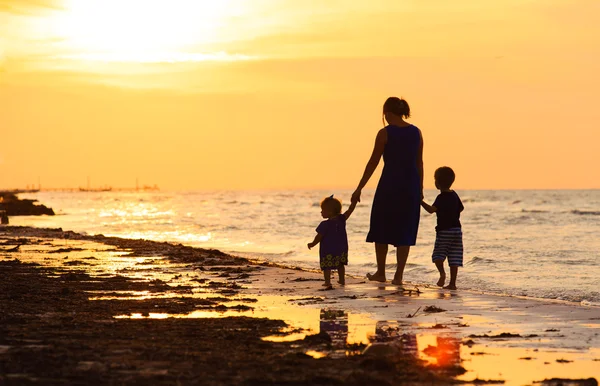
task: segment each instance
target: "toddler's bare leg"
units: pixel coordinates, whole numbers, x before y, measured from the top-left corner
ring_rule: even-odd
[[[338,269],[338,274],[339,278],[338,279],[338,283],[342,285],[345,285],[345,266],[342,264],[341,264]]]
[[[324,275],[324,278],[325,282],[323,286],[327,287],[331,287],[331,270],[329,269],[327,269],[323,271]]]
[[[444,287],[444,289],[456,290],[457,289],[456,284],[457,275],[458,271],[458,266],[451,266],[450,269],[451,276],[449,285]]]
[[[442,260],[435,260],[435,264],[440,274],[440,277],[437,283],[436,283],[438,287],[443,287],[445,283],[446,275],[443,263],[445,262]]]

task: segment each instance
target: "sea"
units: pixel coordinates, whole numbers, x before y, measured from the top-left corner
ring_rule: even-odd
[[[312,240],[321,218],[319,204],[323,198],[332,194],[341,199],[345,208],[349,203],[351,190],[287,190],[283,191],[178,191],[42,192],[19,195],[23,198],[36,199],[55,210],[56,216],[10,217],[11,225],[24,225],[59,228],[89,234],[173,242],[197,247],[218,249],[232,254],[289,266],[318,269],[318,248],[308,249],[306,244]],[[465,259],[457,283],[460,289],[512,296],[552,299],[579,303],[584,306],[600,306],[600,190],[457,190],[465,206],[461,219],[464,237]],[[359,205],[347,223],[350,250],[347,274],[362,276],[375,270],[374,244],[365,242],[374,190],[365,190]],[[431,256],[435,238],[435,216],[422,210],[417,245],[412,247],[404,275],[406,281],[416,284],[434,284],[438,277]],[[392,278],[395,268],[395,248],[390,247],[387,264],[388,278]],[[435,199],[438,191],[428,190],[423,194],[430,203]]]

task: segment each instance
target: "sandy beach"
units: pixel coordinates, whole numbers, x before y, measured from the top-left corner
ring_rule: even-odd
[[[61,230],[23,227],[1,227],[0,232],[0,384],[118,383],[211,384],[469,384],[494,383],[510,385],[597,385],[600,378],[600,308],[564,302],[491,295],[469,291],[447,291],[424,285],[406,285],[404,291],[390,284],[372,283],[356,277],[348,278],[346,286],[323,291],[322,274],[234,257],[217,251],[159,242],[86,235]]]

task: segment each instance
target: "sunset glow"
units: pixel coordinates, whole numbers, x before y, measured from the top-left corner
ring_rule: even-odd
[[[65,6],[65,11],[56,16],[54,22],[57,35],[65,39],[64,45],[79,52],[76,57],[87,60],[144,62],[153,61],[192,61],[217,58],[202,51],[219,38],[219,30],[225,27],[226,18],[235,16],[243,10],[232,1],[180,0],[166,2],[153,0],[123,0],[91,1],[71,0]]]
[[[381,123],[381,104],[390,95],[404,96],[411,104],[412,122],[424,131],[425,187],[433,187],[432,174],[436,167],[447,164],[457,170],[459,188],[600,188],[598,169],[591,166],[600,163],[597,100],[600,27],[600,5],[594,1],[495,1],[461,0],[456,2],[375,0],[367,2],[271,0],[104,0],[4,0],[0,2],[0,104],[5,108],[0,118],[5,143],[15,144],[0,149],[1,174],[7,187],[27,186],[39,178],[47,186],[78,186],[89,174],[98,185],[125,186],[135,176],[168,189],[353,188],[357,183]],[[345,150],[340,157],[329,158],[332,144]],[[326,162],[335,173],[314,173]]]

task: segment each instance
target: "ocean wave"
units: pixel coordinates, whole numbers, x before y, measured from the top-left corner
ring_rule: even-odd
[[[506,284],[489,278],[483,279],[476,275],[465,275],[460,276],[460,288],[466,290],[479,292],[484,294],[515,297],[522,297],[536,299],[540,300],[543,299],[574,303],[583,306],[587,306],[596,307],[600,306],[600,292],[592,290],[584,290],[580,289],[556,287],[552,288],[539,288],[529,285],[527,287],[506,285]],[[438,276],[436,270],[416,270],[412,269],[407,277],[408,281],[417,285],[434,283]]]
[[[587,265],[596,265],[596,261],[592,259],[569,259],[569,256],[573,253],[570,251],[566,251],[564,252],[556,254],[558,255],[556,256],[561,258],[559,259],[554,260],[555,264],[566,265],[574,265],[578,266]]]
[[[419,274],[430,275],[438,272],[439,271],[435,268],[430,267],[432,266],[415,266],[411,267],[406,267],[405,272],[405,273],[409,273],[409,277],[410,275]]]
[[[589,306],[600,307],[600,301],[592,301],[585,299],[580,302],[580,304],[583,306]]]
[[[275,197],[280,198],[295,198],[296,196],[296,194],[292,193],[279,193],[275,195]]]
[[[240,251],[228,250],[224,251],[233,255],[254,259],[258,258],[263,259],[271,260],[269,259],[288,257],[293,256],[297,252],[292,250],[280,253],[264,252],[255,251],[251,252],[245,251]]]
[[[487,264],[491,264],[495,263],[495,260],[491,259],[484,258],[475,256],[471,260],[466,262],[466,265],[476,265]]]
[[[354,264],[358,267],[365,267],[369,268],[378,266],[377,265],[376,262],[368,262],[370,263]]]
[[[588,292],[578,290],[570,289],[556,288],[551,290],[538,288],[529,288],[525,289],[513,288],[507,288],[499,291],[487,291],[484,288],[484,291],[492,294],[497,293],[507,296],[514,296],[538,299],[543,299],[556,300],[566,302],[577,303],[583,306],[596,306],[600,305],[600,293],[594,291]]]
[[[576,210],[571,210],[571,212],[570,213],[578,215],[591,215],[596,216],[600,215],[600,211],[594,211]]]
[[[508,225],[512,225],[530,222],[532,220],[534,220],[534,218],[530,216],[526,215],[522,215],[520,216],[513,216],[509,217],[504,220],[504,223]]]
[[[241,228],[235,225],[227,225],[229,226],[222,227],[218,230],[223,231],[234,231],[241,230]]]

